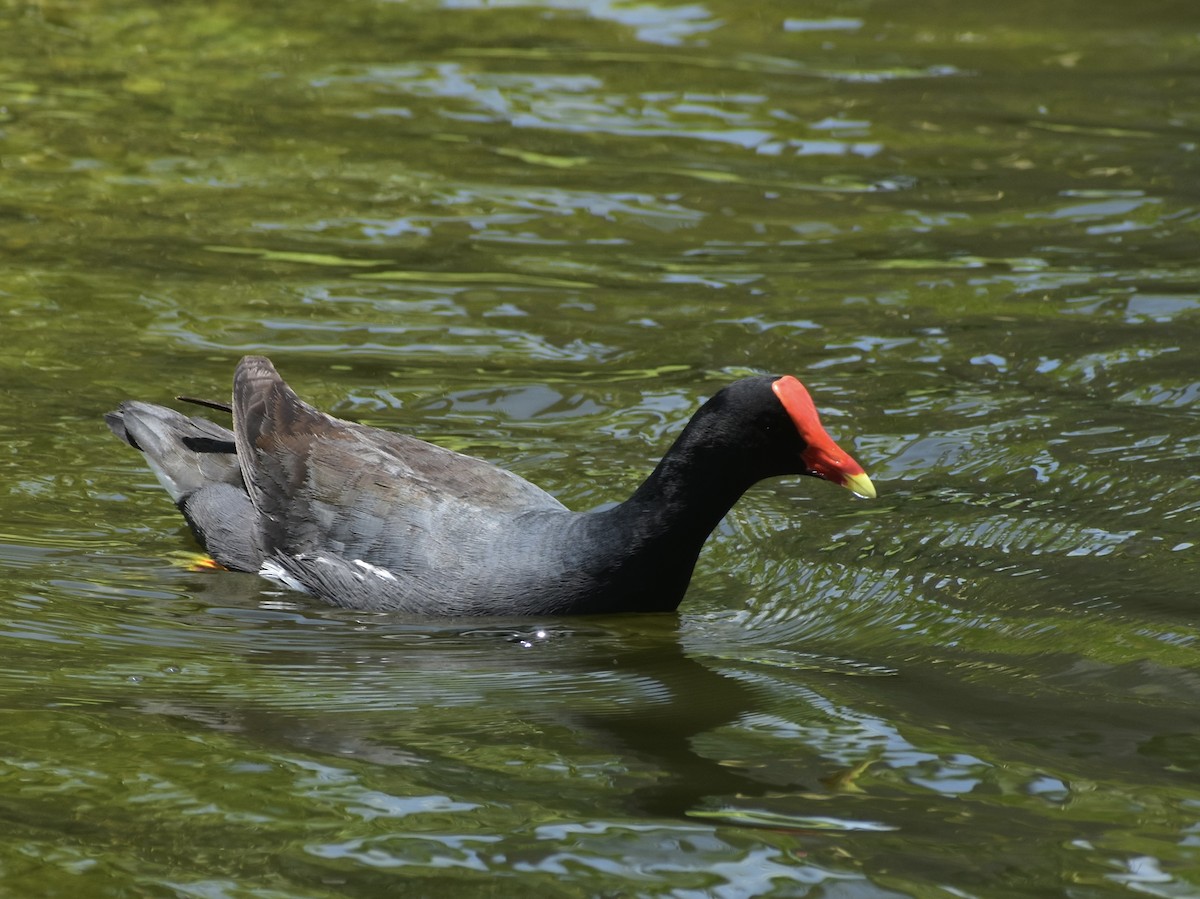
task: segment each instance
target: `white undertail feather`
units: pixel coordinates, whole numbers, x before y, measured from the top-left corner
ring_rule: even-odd
[[[303,593],[310,594],[308,588],[284,569],[280,564],[273,559],[267,559],[262,564],[258,572],[260,576],[280,584],[292,590]]]
[[[150,453],[145,453],[144,457],[150,468],[163,488],[168,492],[174,502],[178,503],[187,491],[168,472]]]

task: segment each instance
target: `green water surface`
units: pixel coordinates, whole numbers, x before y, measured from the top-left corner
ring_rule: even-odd
[[[1190,0],[682,2],[539,0],[139,3],[111,0],[0,2],[0,896],[269,898],[354,896],[1009,897],[1200,896],[1200,45],[1200,7]],[[580,510],[624,498],[642,479],[702,399],[746,372],[793,372],[808,384],[832,434],[866,466],[881,494],[871,503],[809,478],[768,482],[749,493],[713,535],[679,614],[575,620],[417,621],[331,609],[250,575],[189,570],[194,543],[140,457],[107,434],[101,415],[124,398],[225,397],[237,358],[266,352],[307,399],[344,417],[412,433],[513,468]]]

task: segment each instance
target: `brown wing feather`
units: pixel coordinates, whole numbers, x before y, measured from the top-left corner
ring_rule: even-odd
[[[512,473],[485,462],[412,438],[340,420],[310,407],[293,392],[264,357],[246,357],[235,374],[233,403],[238,453],[250,497],[260,513],[265,546],[286,552],[332,552],[386,566],[410,567],[448,551],[471,553],[470,541],[494,536],[495,524],[529,511],[565,509],[554,497]]]

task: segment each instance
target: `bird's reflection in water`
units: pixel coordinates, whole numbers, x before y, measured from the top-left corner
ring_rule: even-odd
[[[245,661],[262,667],[264,690],[257,696],[255,686],[197,701],[157,697],[141,704],[142,711],[181,718],[209,729],[235,732],[263,747],[287,747],[385,766],[414,765],[472,766],[470,748],[447,755],[439,749],[443,738],[460,748],[473,742],[494,753],[497,730],[509,741],[522,722],[534,733],[567,733],[564,753],[612,758],[610,778],[628,791],[625,803],[632,814],[676,818],[713,810],[715,804],[782,793],[828,792],[838,775],[812,751],[798,744],[786,778],[704,752],[697,739],[770,707],[767,691],[720,660],[698,659],[686,649],[677,615],[595,619],[411,621],[325,608],[291,594],[268,595],[254,576],[215,573],[197,576],[198,593],[212,604],[195,617],[197,626],[219,620],[226,635],[234,618],[233,643],[245,643]],[[514,778],[521,779],[522,747],[513,747]],[[279,678],[295,679],[280,696]]]

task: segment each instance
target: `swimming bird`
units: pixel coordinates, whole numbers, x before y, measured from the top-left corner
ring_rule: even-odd
[[[700,407],[650,475],[625,502],[595,511],[572,512],[549,493],[505,469],[415,438],[335,418],[301,400],[266,357],[246,356],[235,369],[231,404],[201,403],[232,414],[232,429],[152,403],[127,400],[105,418],[113,434],[141,452],[208,554],[227,569],[254,572],[337,606],[431,616],[579,614],[672,611],[681,603],[704,541],[741,495],[759,480],[789,474],[811,475],[872,499],[876,492],[866,473],[826,432],[806,388],[793,376],[752,376],[725,386]]]

